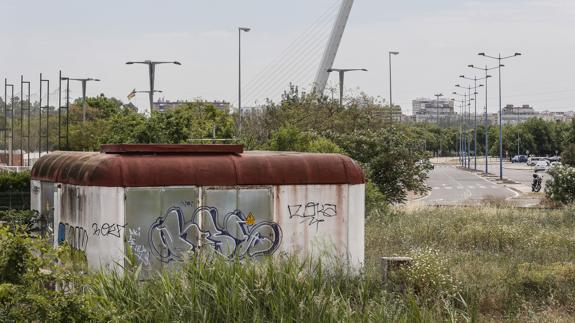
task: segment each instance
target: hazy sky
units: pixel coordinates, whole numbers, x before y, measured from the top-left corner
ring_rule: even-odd
[[[147,71],[144,66],[126,66],[125,61],[151,59],[182,61],[182,66],[160,66],[157,71],[156,88],[163,90],[166,99],[223,99],[236,103],[237,97],[237,26],[250,26],[253,32],[243,35],[244,75],[245,91],[258,96],[258,81],[272,84],[278,75],[259,73],[267,66],[278,67],[273,62],[294,62],[287,70],[296,74],[299,83],[311,84],[317,68],[315,61],[324,45],[308,32],[309,27],[333,7],[338,0],[212,0],[208,1],[192,0],[101,0],[95,1],[63,0],[1,0],[3,12],[0,31],[2,43],[0,76],[17,85],[21,74],[33,82],[33,92],[37,93],[39,73],[43,72],[52,82],[51,89],[56,88],[58,70],[62,69],[68,77],[99,77],[103,82],[89,84],[88,95],[104,93],[127,101],[126,96],[132,89],[148,90]],[[389,98],[387,51],[394,49],[402,53],[393,60],[394,102],[410,113],[412,99],[437,93],[449,94],[454,91],[460,74],[475,75],[467,64],[494,66],[496,62],[477,56],[478,52],[510,54],[521,52],[523,56],[508,61],[503,71],[503,104],[530,104],[539,110],[575,110],[575,35],[575,0],[407,0],[399,1],[376,0],[356,0],[334,67],[364,67],[370,72],[349,74],[345,80],[348,93],[363,91],[370,95]],[[490,111],[496,111],[496,77],[490,81]],[[134,102],[141,107],[146,107],[146,97],[139,95]],[[295,40],[296,52],[280,55]],[[73,95],[80,95],[79,84],[73,84]],[[337,85],[333,76],[329,84]]]

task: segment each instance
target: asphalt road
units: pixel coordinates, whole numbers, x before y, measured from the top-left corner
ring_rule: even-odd
[[[510,169],[506,167],[525,167],[525,164],[510,164],[504,164],[503,177],[525,185],[531,186],[533,177],[532,176],[534,172],[531,168],[529,169]],[[545,172],[540,171],[536,173],[543,178],[542,192],[544,190],[545,184],[551,177]],[[499,175],[499,164],[490,164],[488,169],[491,174]]]
[[[471,172],[461,170],[451,165],[435,165],[435,169],[431,171],[427,183],[432,189],[431,193],[427,196],[418,200],[427,205],[450,205],[473,204],[479,204],[487,199],[503,200],[517,196],[517,193],[503,186],[490,181],[479,176]]]

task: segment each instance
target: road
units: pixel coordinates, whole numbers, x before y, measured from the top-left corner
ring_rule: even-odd
[[[473,204],[478,204],[486,200],[503,200],[517,196],[518,194],[512,190],[483,178],[471,172],[461,170],[451,165],[435,165],[435,169],[431,172],[427,183],[432,189],[431,193],[427,196],[418,200],[427,205],[450,205]]]
[[[532,176],[534,172],[532,168],[526,169],[512,169],[507,167],[515,167],[517,168],[526,167],[525,164],[519,164],[505,163],[503,171],[503,177],[530,187],[532,182],[533,177]],[[499,164],[489,164],[489,172],[492,174],[499,175]],[[551,177],[545,172],[540,172],[536,173],[543,178],[542,191],[544,190],[545,184]]]

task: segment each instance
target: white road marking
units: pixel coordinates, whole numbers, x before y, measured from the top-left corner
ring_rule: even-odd
[[[475,189],[475,187],[473,186],[468,186],[469,189]]]
[[[447,190],[451,190],[454,188],[449,186],[444,188]]]
[[[481,185],[478,187],[481,189],[486,189],[486,187]]]
[[[438,190],[442,188],[439,187],[433,187],[433,190]]]

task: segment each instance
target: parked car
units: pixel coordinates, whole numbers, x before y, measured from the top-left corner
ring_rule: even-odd
[[[528,157],[525,155],[517,155],[513,157],[511,161],[513,163],[524,163],[528,161]]]
[[[549,161],[545,160],[539,160],[535,165],[534,170],[535,172],[542,171],[546,171],[550,165]]]
[[[543,157],[529,157],[527,161],[527,165],[530,166],[534,166],[540,161],[547,161],[547,159]]]
[[[549,157],[546,159],[552,163],[553,162],[559,162],[561,161],[561,157],[559,156],[552,156],[554,157]]]

